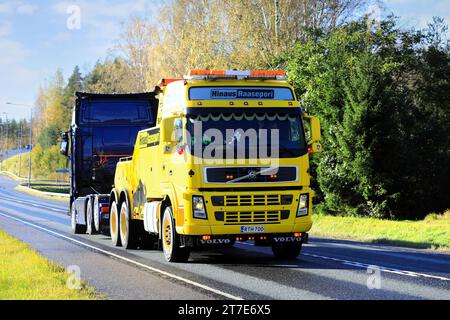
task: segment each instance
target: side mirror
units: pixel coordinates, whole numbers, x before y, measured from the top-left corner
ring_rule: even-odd
[[[60,153],[65,156],[67,157],[69,152],[69,136],[68,132],[65,132],[61,134],[61,138],[62,140],[60,146]]]
[[[320,120],[317,118],[306,114],[305,113],[304,118],[310,122],[311,134],[311,140],[309,143],[309,152],[312,153],[321,153],[323,150],[321,143],[321,129]]]

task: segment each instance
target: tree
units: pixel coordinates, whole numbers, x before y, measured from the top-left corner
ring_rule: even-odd
[[[247,65],[252,68],[263,68],[273,64],[273,60],[290,51],[295,44],[306,40],[308,30],[318,30],[329,32],[341,24],[352,18],[356,11],[365,7],[371,1],[359,0],[286,0],[282,1],[268,0],[256,0],[248,1],[234,0],[230,1],[222,0],[222,5],[227,12],[227,36],[230,40],[230,45],[232,49],[232,60],[243,66]]]
[[[357,10],[362,8],[372,0],[252,0],[248,1],[238,0],[169,0],[160,9],[159,19],[153,23],[139,17],[132,17],[126,24],[118,45],[119,50],[129,67],[134,82],[138,89],[151,89],[161,77],[181,77],[190,69],[246,69],[276,67],[274,61],[290,50],[298,41],[304,41],[308,29],[329,31],[350,19]]]
[[[306,109],[322,120],[325,152],[314,163],[325,209],[332,212],[380,217],[397,217],[420,218],[432,211],[446,210],[449,204],[446,185],[449,181],[450,149],[448,122],[449,110],[449,53],[425,46],[426,38],[422,32],[406,32],[399,29],[394,18],[383,21],[378,29],[367,30],[367,19],[351,23],[338,28],[333,32],[320,34],[306,43],[298,44],[294,53],[288,57],[289,72]],[[434,94],[443,93],[438,99]]]
[[[57,144],[59,136],[60,136],[60,131],[57,127],[53,126],[44,129],[40,135],[38,139],[38,143],[44,148],[48,148]]]
[[[132,78],[129,65],[121,58],[117,58],[111,61],[98,62],[90,73],[85,77],[85,89],[88,91],[98,93],[125,93],[136,92]]]
[[[70,125],[72,110],[75,104],[76,96],[75,98],[75,93],[83,90],[83,79],[82,75],[78,66],[76,66],[72,74],[69,78],[67,84],[63,90],[63,98],[62,102],[65,114],[68,115],[64,119],[63,127],[67,129]]]
[[[149,82],[153,80],[150,75],[154,74],[155,69],[154,60],[150,59],[153,52],[150,50],[156,45],[154,44],[156,31],[153,26],[141,17],[133,16],[127,22],[121,35],[119,43],[117,47],[120,53],[128,64],[130,68],[130,75],[135,86],[135,90],[142,92],[150,90],[155,84],[156,80],[150,83]]]

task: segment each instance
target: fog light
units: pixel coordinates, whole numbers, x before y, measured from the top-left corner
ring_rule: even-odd
[[[309,213],[308,206],[309,208],[309,195],[307,194],[303,194],[305,195],[301,195],[300,198],[299,205],[297,213],[297,217],[303,217],[308,215]]]

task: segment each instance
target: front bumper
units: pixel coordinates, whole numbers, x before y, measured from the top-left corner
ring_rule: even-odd
[[[184,194],[184,208],[183,206],[184,223],[180,226],[177,222],[177,232],[182,235],[198,236],[201,235],[241,235],[245,234],[242,230],[243,226],[253,226],[264,227],[264,231],[255,234],[276,234],[299,233],[307,233],[312,228],[312,202],[313,192],[307,188],[302,190],[280,191],[275,192],[261,191],[234,193],[220,193],[216,192],[200,193],[193,192]],[[195,196],[203,196],[207,210],[208,220],[194,219],[192,211],[192,197]],[[297,213],[300,195],[309,193],[309,206],[308,215],[303,217],[296,217]],[[232,197],[246,200],[241,200],[229,203],[213,204],[213,197]],[[268,201],[269,197],[274,197],[277,196],[292,196],[292,202],[287,204],[276,203],[276,201]],[[270,214],[280,213],[279,219],[273,218],[268,218]],[[218,216],[223,216],[224,214],[225,218],[218,219]],[[259,201],[265,196],[265,202]],[[228,218],[227,214],[231,214],[232,218]],[[260,218],[262,214],[266,219]],[[256,218],[259,213],[260,216]]]

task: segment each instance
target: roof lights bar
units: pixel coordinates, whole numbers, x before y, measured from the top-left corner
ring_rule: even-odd
[[[287,75],[284,71],[278,70],[279,71],[261,70],[191,70],[185,78],[189,80],[196,80],[219,79],[228,79],[249,80],[253,79],[262,80],[287,80]]]

